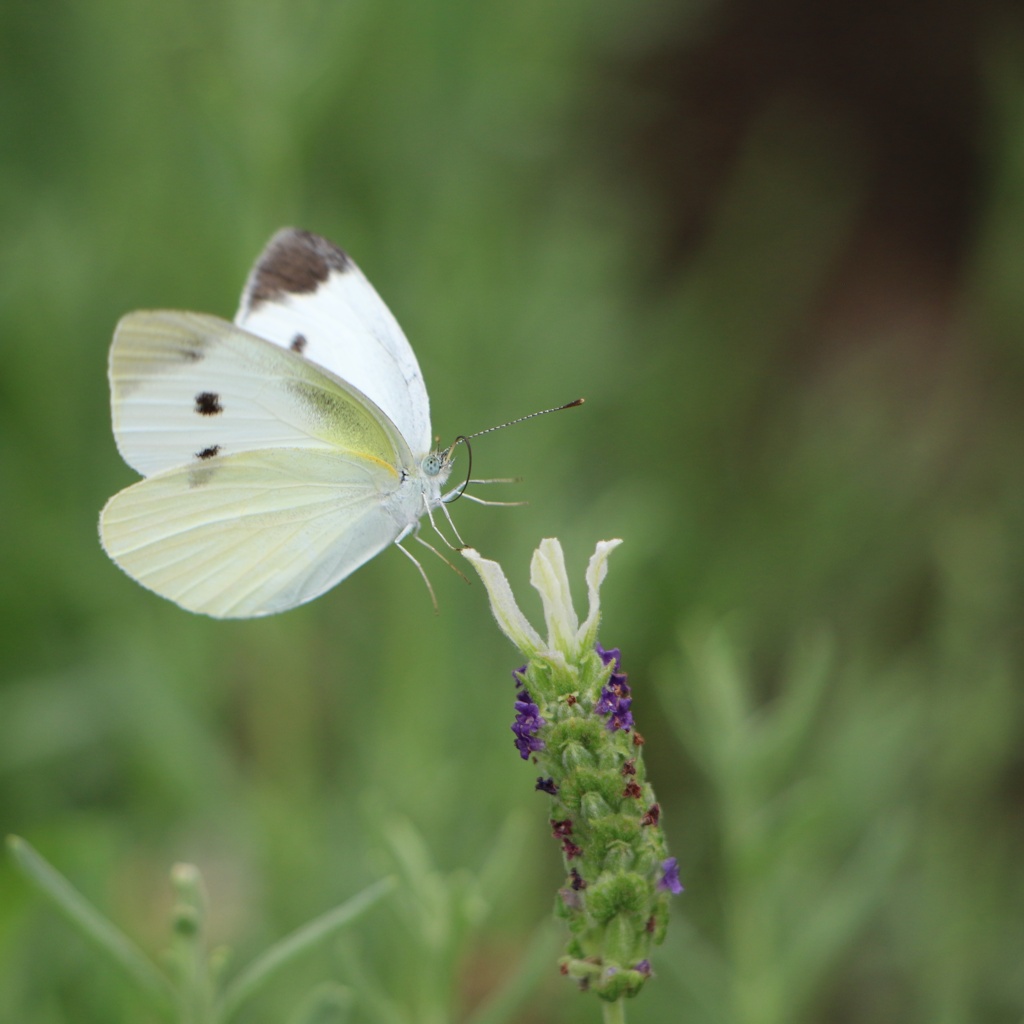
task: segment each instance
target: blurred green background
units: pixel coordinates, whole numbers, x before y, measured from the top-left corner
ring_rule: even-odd
[[[482,588],[430,564],[440,616],[404,557],[388,551],[312,606],[269,620],[217,624],[147,594],[106,559],[95,537],[98,508],[136,476],[119,460],[109,428],[106,352],[115,320],[130,309],[169,306],[232,316],[245,275],[268,236],[285,223],[317,230],[350,250],[417,348],[442,440],[584,394],[586,407],[480,439],[473,448],[480,476],[520,476],[521,509],[453,508],[463,537],[505,567],[527,610],[529,554],[544,535],[562,538],[576,590],[595,540],[621,536],[604,591],[603,644],[621,648],[669,838],[687,888],[632,1019],[663,1022],[1019,1022],[1024,1014],[1024,789],[1021,604],[1024,597],[1024,25],[1016,4],[742,2],[382,0],[184,0],[175,4],[9,0],[0,7],[0,680],[0,827],[26,837],[153,956],[167,944],[168,868],[181,859],[200,865],[210,891],[213,940],[234,948],[228,971],[307,919],[392,871],[407,883],[351,931],[266,992],[240,1019],[281,1022],[321,978],[353,986],[352,1021],[464,1020],[479,1012],[521,961],[563,878],[543,805],[509,735],[515,654],[493,625]],[[150,1020],[136,996],[5,862],[0,867],[0,1020],[50,1023]],[[512,1020],[595,1021],[599,1008],[550,968]]]

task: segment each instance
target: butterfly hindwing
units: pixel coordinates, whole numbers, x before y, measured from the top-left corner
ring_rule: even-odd
[[[406,443],[389,419],[355,388],[295,354],[211,315],[174,311],[140,311],[126,315],[118,325],[111,348],[109,365],[114,433],[123,458],[143,475],[243,452],[283,447],[354,452],[391,467],[395,475],[412,460]]]
[[[287,227],[273,236],[250,273],[235,320],[237,325],[324,367],[365,394],[393,421],[413,452],[423,456],[431,447],[428,397],[416,357],[395,318],[346,252],[320,236]]]
[[[109,555],[137,582],[189,610],[219,617],[251,617],[274,613],[302,604],[329,589],[396,539],[401,528],[382,508],[381,495],[395,486],[392,475],[375,460],[320,450],[282,448],[209,458],[200,464],[178,467],[147,478],[113,496],[102,511],[100,525],[102,544]]]

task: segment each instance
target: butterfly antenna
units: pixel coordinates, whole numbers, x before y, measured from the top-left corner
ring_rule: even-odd
[[[543,415],[580,406],[586,401],[582,397],[563,405],[534,412],[482,430],[469,435],[460,435],[454,440],[445,453],[445,458],[449,460],[457,444],[464,443],[467,449],[469,463],[466,480],[445,499],[446,504],[461,497],[471,480],[472,454],[469,440]]]
[[[571,402],[560,406],[534,412],[495,426],[490,427],[466,436],[461,436],[453,442],[452,448],[461,441],[464,442],[470,439],[514,425],[539,416],[580,406],[585,403],[583,398],[579,398]]]

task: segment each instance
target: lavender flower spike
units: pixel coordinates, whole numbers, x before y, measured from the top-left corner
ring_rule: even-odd
[[[642,686],[634,696],[618,648],[605,648],[597,642],[600,608],[599,592],[606,575],[609,554],[621,541],[599,542],[587,568],[588,614],[581,624],[573,605],[562,549],[557,540],[545,539],[535,552],[531,564],[531,582],[542,598],[547,637],[543,639],[519,609],[501,567],[468,548],[462,552],[483,579],[498,625],[526,657],[526,665],[513,671],[515,717],[511,729],[520,758],[530,762],[535,790],[546,795],[547,817],[563,861],[566,882],[559,888],[555,911],[570,931],[565,953],[559,960],[560,972],[610,1005],[636,995],[651,977],[650,950],[664,939],[672,894],[681,891],[677,860],[668,856],[660,809],[641,757],[643,740],[634,730],[633,708],[641,706]],[[606,1015],[606,1020],[623,1020],[621,1008]]]

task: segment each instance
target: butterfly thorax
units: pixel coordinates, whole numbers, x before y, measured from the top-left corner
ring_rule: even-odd
[[[442,489],[450,471],[450,461],[436,461],[437,453],[431,453],[407,469],[402,470],[399,484],[393,491],[382,493],[381,498],[383,507],[393,520],[400,533],[400,537],[406,535],[421,517],[442,504],[443,496]]]

